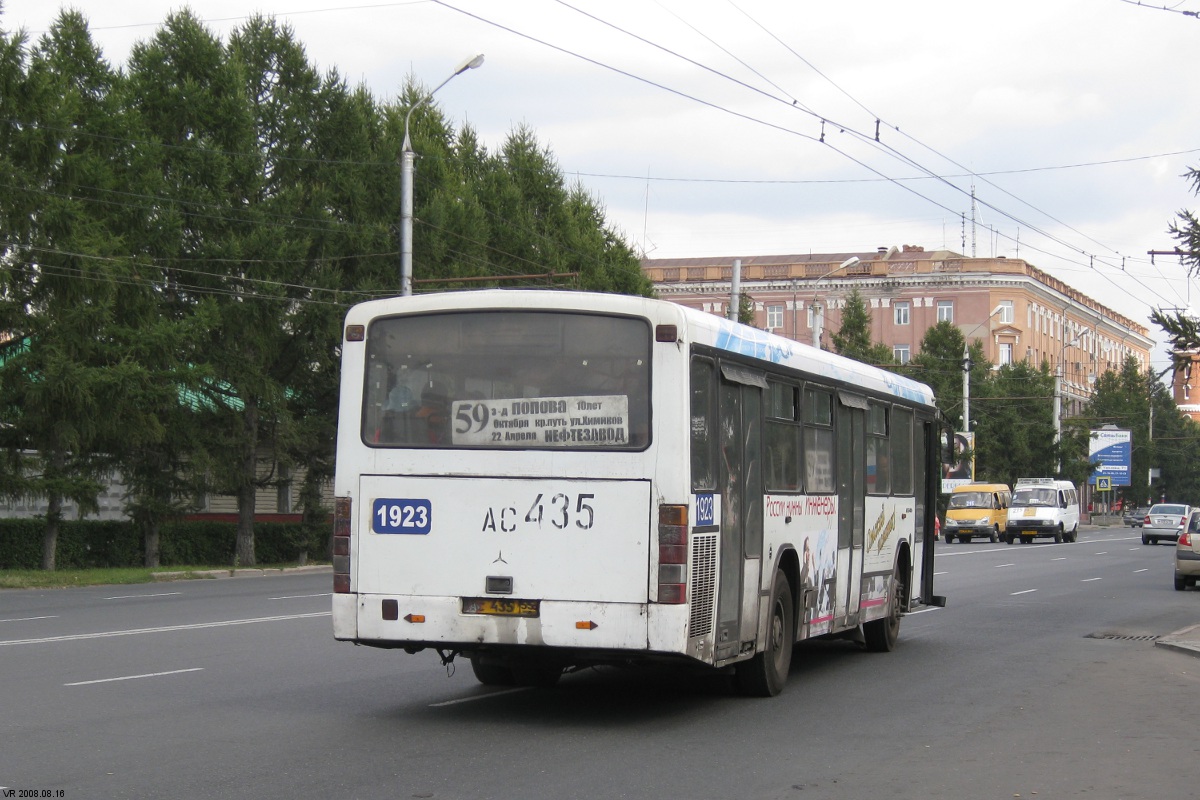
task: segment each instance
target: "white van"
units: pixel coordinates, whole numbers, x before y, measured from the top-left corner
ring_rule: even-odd
[[[1055,542],[1073,542],[1077,540],[1080,515],[1078,492],[1072,482],[1048,478],[1021,478],[1014,488],[1008,510],[1005,531],[1005,541],[1011,545],[1017,538],[1023,543],[1030,543],[1037,537],[1052,537]]]

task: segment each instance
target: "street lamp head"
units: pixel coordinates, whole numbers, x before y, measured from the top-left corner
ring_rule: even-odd
[[[1002,303],[996,306],[989,314],[989,318],[996,315],[1005,309],[1005,305]]]
[[[856,266],[861,263],[861,259],[856,256],[852,256],[846,260],[841,263],[838,269],[847,269]]]
[[[463,61],[455,70],[454,75],[458,75],[467,70],[468,69],[475,69],[482,65],[484,61],[484,54],[479,54]]]

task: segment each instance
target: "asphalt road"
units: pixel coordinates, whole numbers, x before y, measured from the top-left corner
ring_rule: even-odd
[[[682,798],[1190,798],[1198,796],[1200,659],[1154,646],[1153,638],[1200,621],[1200,591],[1173,591],[1170,547],[1144,547],[1131,528],[1085,529],[1079,543],[1055,545],[952,544],[939,548],[937,586],[950,606],[906,616],[896,652],[870,655],[849,642],[814,642],[798,647],[788,687],[780,698],[739,698],[721,676],[593,670],[568,676],[553,690],[500,690],[479,687],[465,661],[448,670],[430,653],[407,655],[332,641],[327,573],[50,591],[0,591],[0,786],[63,798]]]

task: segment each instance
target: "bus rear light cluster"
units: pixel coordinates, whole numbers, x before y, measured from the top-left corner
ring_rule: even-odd
[[[336,497],[335,501],[332,562],[333,568],[333,593],[350,593],[350,541],[352,502],[350,497]]]
[[[665,604],[681,604],[687,602],[688,517],[688,509],[686,505],[661,505],[659,509],[658,532],[659,565],[658,584],[658,602]]]

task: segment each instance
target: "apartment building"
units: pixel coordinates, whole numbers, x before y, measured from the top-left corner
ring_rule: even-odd
[[[838,331],[846,299],[856,287],[872,314],[872,338],[889,346],[898,361],[905,362],[916,354],[927,329],[945,319],[958,327],[969,342],[980,341],[987,361],[999,365],[1025,359],[1037,367],[1044,358],[1061,377],[1065,414],[1073,414],[1090,395],[1096,377],[1109,369],[1119,370],[1126,357],[1134,357],[1141,370],[1148,368],[1153,343],[1145,326],[1019,258],[972,258],[950,251],[907,246],[848,253],[642,260],[642,270],[655,284],[661,298],[728,317],[735,260],[739,262],[740,290],[751,302],[757,327],[812,345],[816,337],[823,348],[830,348],[829,333]]]

